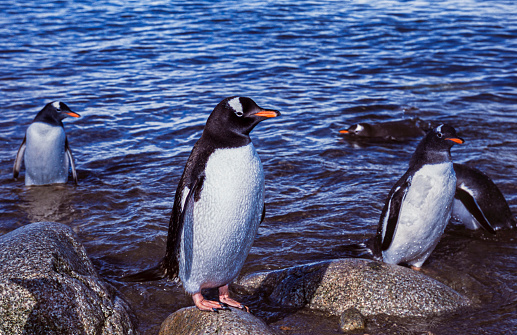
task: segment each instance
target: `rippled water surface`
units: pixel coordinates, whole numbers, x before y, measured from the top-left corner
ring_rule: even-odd
[[[348,140],[337,131],[357,122],[376,122],[416,118],[452,124],[467,143],[453,147],[453,160],[475,166],[489,174],[504,193],[513,212],[517,212],[517,71],[517,4],[514,0],[476,1],[217,1],[168,2],[154,1],[1,1],[0,5],[0,100],[1,104],[0,189],[1,233],[5,233],[34,221],[57,221],[71,226],[80,237],[100,274],[119,288],[136,311],[142,334],[156,334],[162,321],[174,310],[193,304],[178,285],[167,282],[127,284],[116,281],[119,276],[155,264],[164,254],[168,221],[177,184],[187,158],[210,112],[223,97],[238,95],[252,97],[260,106],[280,110],[283,116],[262,122],[251,134],[265,168],[267,213],[242,274],[346,256],[340,247],[373,236],[386,195],[403,172],[419,139],[396,142]],[[517,252],[515,231],[500,231],[495,237],[483,232],[469,232],[460,227],[449,227],[438,247],[424,267],[462,293],[468,293],[477,302],[476,310],[446,317],[421,320],[371,319],[368,334],[402,333],[469,334],[510,334],[517,329]],[[12,163],[27,126],[46,102],[62,100],[83,117],[64,121],[78,169],[79,185],[25,188],[23,180],[12,180]],[[338,320],[303,311],[284,320],[268,319],[272,326],[288,334],[335,334]],[[454,278],[467,278],[465,286]]]

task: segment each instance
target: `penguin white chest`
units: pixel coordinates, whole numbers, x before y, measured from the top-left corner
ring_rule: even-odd
[[[402,203],[396,228],[391,246],[383,253],[383,257],[386,262],[396,264],[405,262],[420,267],[437,245],[451,216],[452,206],[455,192],[456,178],[451,161],[446,163],[425,165],[414,174],[405,198]]]
[[[264,203],[264,177],[262,164],[254,147],[251,143],[247,146],[236,148],[215,150],[207,161],[205,169],[205,176],[200,195],[199,200],[195,202],[192,219],[185,221],[182,236],[180,255],[180,268],[179,275],[187,292],[194,293],[205,287],[220,287],[230,282],[239,274],[256,235],[262,214]],[[182,197],[184,200],[189,189],[185,189]]]
[[[25,185],[40,185],[56,183],[67,183],[69,163],[65,151],[65,144],[66,136],[63,128],[59,126],[54,126],[40,122],[34,122],[28,128],[26,134],[26,148],[24,158],[26,172]]]

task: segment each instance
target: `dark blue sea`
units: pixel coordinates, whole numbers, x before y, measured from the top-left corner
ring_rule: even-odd
[[[511,0],[387,1],[118,1],[2,1],[0,5],[0,191],[1,235],[35,221],[57,221],[74,228],[101,275],[120,289],[137,314],[141,334],[157,334],[161,322],[173,311],[193,304],[179,285],[169,282],[119,283],[118,276],[154,265],[163,255],[175,189],[192,146],[199,137],[210,112],[224,97],[238,95],[252,98],[262,107],[280,110],[283,116],[262,122],[252,133],[252,139],[262,160],[266,176],[267,214],[241,274],[246,274],[346,256],[340,246],[360,242],[374,235],[387,192],[405,171],[419,138],[400,141],[355,141],[337,133],[355,122],[380,122],[416,118],[453,125],[466,143],[452,148],[453,161],[474,166],[488,174],[504,194],[513,212],[517,214],[517,2]],[[390,318],[369,320],[368,334],[512,334],[517,330],[517,232],[501,231],[495,235],[451,225],[424,267],[446,279],[460,275],[476,285],[454,285],[455,290],[475,296],[476,309],[448,316],[408,321]],[[79,185],[25,188],[23,173],[19,180],[12,180],[12,165],[27,126],[47,102],[61,100],[83,117],[65,120],[65,127],[77,164]],[[267,318],[267,312],[256,312],[284,334],[336,334],[338,319],[306,311],[290,317],[291,322]]]

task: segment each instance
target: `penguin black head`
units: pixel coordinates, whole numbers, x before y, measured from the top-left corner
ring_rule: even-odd
[[[451,148],[455,144],[463,144],[464,140],[457,136],[455,129],[451,126],[442,124],[435,128],[428,132],[428,133],[424,139],[427,141],[427,145],[432,148],[440,148],[438,149],[447,148]]]
[[[452,126],[441,124],[428,132],[419,144],[410,162],[410,166],[418,162],[425,163],[439,163],[451,160],[450,150],[454,144],[463,144],[464,140],[457,136],[455,129]]]
[[[59,101],[55,101],[47,104],[45,106],[36,116],[33,122],[41,122],[57,126],[63,126],[62,120],[69,116],[78,118],[80,115],[72,111],[65,103]]]
[[[339,133],[362,137],[367,137],[371,136],[371,125],[366,123],[359,123],[351,126],[346,130],[340,130]]]
[[[204,133],[217,140],[226,146],[232,146],[230,147],[245,145],[250,142],[249,134],[258,123],[266,119],[276,117],[280,115],[279,111],[268,109],[264,109],[258,106],[252,99],[245,97],[229,97],[224,99],[214,108],[207,121]]]

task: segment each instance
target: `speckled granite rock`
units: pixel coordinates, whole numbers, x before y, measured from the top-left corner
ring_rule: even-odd
[[[265,322],[249,313],[233,308],[229,311],[209,312],[200,311],[195,307],[188,307],[179,310],[170,315],[162,324],[159,335],[202,335],[212,334],[225,335],[272,335],[276,333],[264,323]]]
[[[297,308],[305,307],[327,312],[334,315],[340,315],[347,309],[355,307],[365,316],[380,314],[385,314],[395,316],[427,316],[452,311],[472,304],[468,299],[445,285],[416,271],[404,267],[363,259],[341,259],[310,264],[281,270],[250,275],[239,280],[236,284],[236,289],[242,293],[249,294],[260,294],[267,297],[275,303],[283,306]]]
[[[40,222],[25,226],[0,237],[0,334],[135,334],[134,327],[129,315],[129,307],[116,293],[115,289],[98,276],[84,250],[71,229],[61,224],[48,222]]]
[[[366,322],[364,316],[355,308],[351,308],[346,310],[342,314],[340,318],[339,325],[339,330],[343,332],[349,332],[366,328]]]

